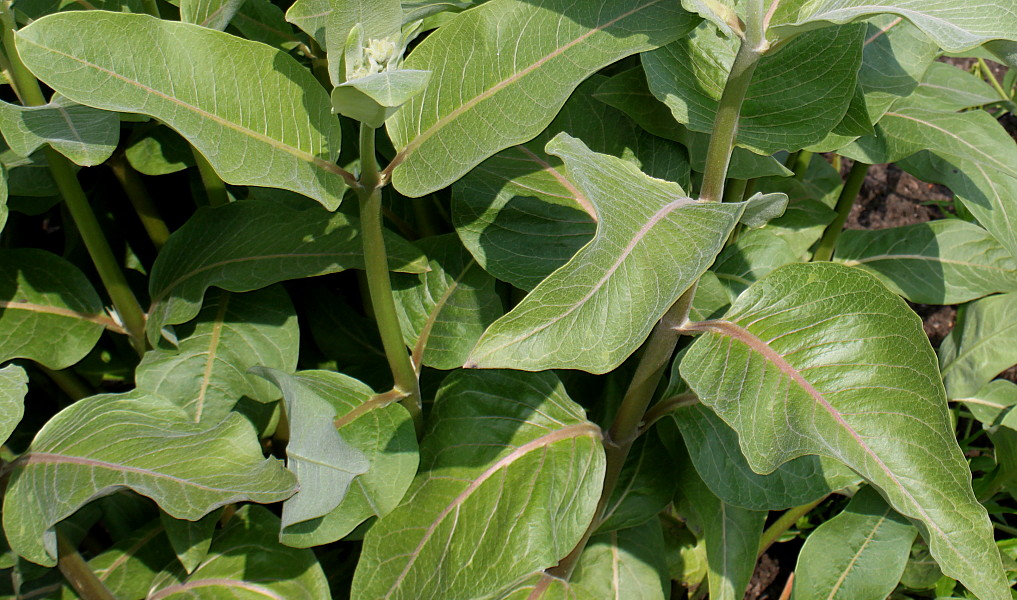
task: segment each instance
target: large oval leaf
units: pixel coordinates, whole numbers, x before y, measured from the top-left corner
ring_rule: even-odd
[[[520,0],[494,0],[466,12],[425,39],[406,59],[404,68],[433,71],[427,89],[405,106],[388,123],[388,130],[398,150],[392,182],[401,193],[417,197],[449,185],[496,151],[527,141],[546,127],[579,83],[600,68],[626,56],[663,45],[687,33],[699,20],[670,0],[591,0],[578,4],[569,0],[553,0],[537,3]]]
[[[8,466],[11,476],[3,507],[4,530],[11,549],[27,559],[50,567],[56,564],[56,537],[53,526],[90,501],[127,487],[153,499],[171,516],[194,521],[219,506],[246,500],[263,503],[278,502],[294,493],[294,477],[275,459],[265,459],[251,424],[238,414],[233,414],[213,427],[193,423],[180,407],[154,395],[134,392],[123,395],[97,395],[76,403],[56,415],[40,431],[26,453]]]
[[[0,369],[0,444],[6,443],[7,439],[20,421],[24,412],[24,398],[28,391],[28,378],[23,368],[12,364]]]
[[[17,33],[18,51],[27,66],[40,79],[67,98],[86,105],[107,110],[145,114],[157,118],[182,134],[205,156],[226,183],[283,188],[309,196],[332,210],[340,204],[345,183],[335,162],[339,152],[340,124],[331,113],[331,100],[310,72],[288,55],[267,46],[193,24],[165,21],[142,15],[90,11],[61,13],[44,17]],[[159,52],[152,52],[153,41],[158,41]]]
[[[876,486],[896,510],[914,520],[946,573],[959,580],[984,600],[1004,600],[1009,594],[987,514],[972,492],[968,467],[955,439],[934,354],[917,315],[873,277],[857,269],[826,263],[785,265],[747,289],[723,319],[690,324],[685,330],[704,332],[692,345],[682,362],[682,374],[703,401],[738,432],[740,446],[754,472],[768,473],[789,460],[811,453],[842,461]]]
[[[602,485],[604,460],[600,428],[586,420],[583,409],[568,399],[563,386],[552,373],[458,371],[449,376],[438,393],[429,420],[430,428],[421,446],[421,470],[403,503],[368,532],[354,579],[352,597],[356,600],[488,597],[530,573],[553,566],[574,547],[592,520]]]

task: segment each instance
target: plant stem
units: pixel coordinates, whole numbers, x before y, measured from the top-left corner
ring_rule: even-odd
[[[829,496],[823,496],[822,498],[810,503],[789,509],[783,514],[768,528],[763,532],[757,553],[757,558],[762,556],[772,544],[801,518],[825,500]]]
[[[366,275],[374,314],[393,378],[395,391],[404,395],[400,402],[411,414],[419,437],[423,426],[421,397],[417,375],[404,342],[392,291],[383,234],[381,187],[384,183],[379,173],[375,153],[375,129],[361,122],[360,129],[360,149],[361,175],[355,188],[360,204],[360,214]]]
[[[58,567],[65,578],[83,600],[118,600],[89,567],[77,550],[61,532],[57,529],[58,561]]]
[[[801,150],[795,154],[795,159],[793,164],[789,166],[794,173],[794,178],[800,181],[805,179],[813,154],[813,153],[805,150]]]
[[[229,203],[229,199],[224,183],[207,160],[196,148],[192,147],[192,153],[195,159],[203,185],[205,189],[209,204],[211,207],[221,206]]]
[[[157,18],[161,18],[160,10],[158,6],[157,0],[143,0],[143,6],[146,13],[152,16]]]
[[[121,185],[128,199],[134,208],[153,244],[157,250],[161,249],[166,242],[170,233],[164,221],[158,212],[140,176],[130,165],[123,155],[119,153],[108,159],[107,164]]]
[[[140,355],[145,351],[145,314],[130,288],[91,208],[70,161],[47,145],[43,150],[51,173],[79,231],[101,279],[128,334],[131,344]],[[31,107],[47,104],[38,82],[20,59],[14,45],[14,19],[6,3],[0,2],[0,20],[3,26],[3,46],[14,77],[13,81],[19,97]]]
[[[869,164],[856,161],[851,167],[836,204],[835,210],[837,214],[834,219],[826,228],[813,255],[813,261],[828,261],[832,259],[837,242],[849,215],[855,200],[859,193],[865,178]]]
[[[986,63],[983,58],[978,58],[977,61],[982,73],[984,74],[989,83],[997,92],[1003,100],[1008,102],[1012,100],[1003,88]]]
[[[95,394],[86,382],[69,369],[57,370],[50,369],[41,364],[37,364],[37,367],[48,377],[74,402]]]
[[[739,179],[728,179],[724,193],[723,202],[742,202],[747,185],[748,181]]]

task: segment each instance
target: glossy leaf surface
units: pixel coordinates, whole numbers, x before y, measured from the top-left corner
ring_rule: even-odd
[[[871,276],[855,269],[832,264],[814,263],[783,266],[752,286],[738,298],[723,320],[705,322],[697,329],[706,333],[694,342],[682,363],[682,374],[703,401],[739,433],[740,448],[754,471],[767,474],[788,460],[808,454],[824,455],[847,464],[884,493],[895,510],[913,519],[929,542],[934,555],[946,572],[984,599],[1003,599],[1008,593],[987,516],[971,490],[969,469],[956,443],[935,358],[918,318],[902,301]]]

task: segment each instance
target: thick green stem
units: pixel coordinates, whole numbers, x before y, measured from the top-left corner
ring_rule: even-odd
[[[1003,88],[987,64],[982,58],[978,58],[977,61],[981,71],[990,84],[997,92],[1003,100],[1009,102],[1011,99],[1008,93]]]
[[[723,202],[742,202],[746,189],[748,181],[739,179],[728,179],[724,193]]]
[[[122,154],[116,154],[106,162],[121,185],[125,193],[136,212],[157,251],[166,243],[170,233],[165,223],[154,204],[140,176],[130,165]]]
[[[93,262],[136,351],[143,355],[145,348],[145,314],[130,288],[91,208],[70,161],[47,145],[44,150],[50,171],[80,233]],[[7,5],[0,1],[0,20],[3,26],[3,46],[14,77],[14,85],[19,95],[30,107],[47,104],[37,81],[20,59],[14,44],[14,19]]]
[[[419,436],[423,425],[421,399],[417,374],[404,343],[391,286],[388,263],[383,234],[381,180],[375,154],[375,129],[365,124],[361,124],[360,137],[361,172],[359,182],[355,187],[360,204],[360,216],[366,273],[373,311],[393,378],[395,390],[404,395],[400,401],[412,416]]]
[[[778,539],[800,519],[825,500],[827,495],[815,501],[801,506],[790,508],[783,514],[768,528],[763,532],[757,553],[757,557],[762,556],[771,545]]]
[[[37,364],[38,368],[44,373],[74,402],[94,394],[94,392],[86,382],[69,369],[59,370],[53,370],[41,364]]]
[[[827,226],[813,255],[813,261],[828,261],[832,259],[836,244],[849,215],[855,200],[859,193],[867,172],[869,165],[856,161],[852,166],[848,174],[835,208],[837,214],[832,222]]]
[[[91,569],[75,548],[58,529],[57,534],[58,556],[58,567],[64,577],[83,600],[117,600],[116,598]]]
[[[794,173],[794,178],[798,180],[804,180],[808,170],[813,154],[814,153],[804,150],[795,153],[795,158],[794,163],[788,166]]]
[[[192,151],[208,200],[210,207],[221,206],[229,203],[229,198],[226,189],[225,184],[208,161],[197,149],[192,147]]]

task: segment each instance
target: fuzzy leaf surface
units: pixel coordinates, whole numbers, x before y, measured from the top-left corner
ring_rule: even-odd
[[[102,302],[86,276],[72,264],[51,253],[34,249],[0,249],[0,333],[0,362],[15,358],[28,358],[53,369],[63,369],[78,362],[92,349],[102,333],[105,323],[112,322],[104,313]]]
[[[111,156],[116,147],[119,136],[119,116],[115,113],[81,105],[62,97],[56,97],[48,105],[33,107],[21,106],[0,102],[0,130],[11,149],[23,156],[29,156],[46,143],[80,166],[94,166],[102,163]]]
[[[158,340],[162,326],[186,322],[198,313],[205,291],[212,285],[233,292],[251,291],[280,281],[332,273],[351,268],[364,268],[358,219],[316,208],[301,211],[271,202],[247,200],[218,207],[199,210],[186,224],[171,235],[152,268],[149,286],[152,299],[147,332],[150,340]],[[426,271],[426,263],[416,249],[395,234],[385,234],[390,270],[415,273]]]
[[[831,600],[883,600],[889,596],[899,581],[906,565],[917,530],[904,518],[899,515],[882,499],[874,488],[864,486],[842,512],[823,523],[809,534],[798,558],[792,600],[810,600],[820,598]]]
[[[455,371],[445,380],[436,397],[421,449],[421,469],[402,504],[368,531],[353,582],[352,599],[490,597],[529,574],[553,566],[575,546],[591,521],[600,493],[605,463],[599,427],[587,421],[583,409],[568,398],[563,386],[552,373]]]
[[[881,490],[894,509],[915,521],[945,573],[960,581],[984,600],[1004,600],[1009,594],[986,511],[973,496],[967,464],[954,437],[935,357],[918,318],[900,298],[864,271],[827,263],[785,265],[747,289],[722,319],[692,326],[705,333],[692,344],[682,363],[682,374],[701,400],[738,432],[740,447],[755,472],[766,474],[793,458],[814,453],[841,461]]]
[[[244,294],[233,294],[218,290],[212,291],[195,321],[177,329],[180,341],[177,349],[155,349],[146,353],[135,374],[138,389],[161,396],[182,407],[195,422],[206,421],[213,424],[223,419],[241,398],[248,397],[261,402],[278,400],[280,394],[272,385],[247,373],[252,366],[264,366],[289,372],[296,368],[299,342],[299,330],[295,311],[285,291],[279,286]]]
[[[497,151],[527,141],[546,127],[578,84],[600,68],[626,56],[663,45],[687,33],[699,20],[676,3],[663,0],[592,0],[579,4],[566,0],[533,3],[522,0],[493,0],[466,12],[425,39],[407,58],[403,68],[433,71],[428,87],[387,122],[388,131],[398,152],[393,178],[394,187],[407,196],[420,196],[445,187]]]
[[[564,160],[570,179],[591,203],[599,216],[597,234],[570,261],[543,280],[526,298],[487,329],[470,355],[468,366],[524,369],[573,368],[598,373],[610,371],[628,357],[648,335],[655,322],[706,269],[721,250],[729,232],[744,212],[746,203],[703,203],[689,198],[679,185],[651,178],[626,161],[590,151],[582,142],[562,133],[548,144],[548,151]]]
[[[159,20],[146,15],[86,11],[52,14],[17,32],[18,51],[28,68],[49,86],[75,102],[107,110],[145,114],[158,119],[179,132],[201,152],[226,183],[282,188],[309,196],[332,210],[338,206],[346,185],[334,163],[339,153],[340,124],[331,113],[331,101],[312,75],[293,58],[276,49],[193,24]],[[160,52],[151,52],[153,40],[160,40]]]
[[[246,500],[263,503],[277,502],[291,495],[295,489],[294,477],[276,459],[264,459],[252,425],[238,414],[233,414],[213,427],[191,422],[181,408],[157,396],[138,392],[121,395],[99,395],[84,399],[61,411],[43,427],[25,454],[9,466],[11,477],[3,508],[4,531],[12,550],[30,561],[49,566],[56,565],[56,538],[53,526],[93,499],[127,488],[154,499],[164,511],[176,518],[196,520],[217,507]]]

